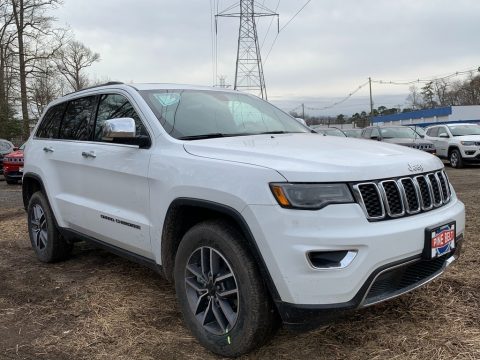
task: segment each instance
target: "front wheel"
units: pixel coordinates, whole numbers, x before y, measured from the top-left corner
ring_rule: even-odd
[[[196,225],[187,232],[180,243],[176,256],[174,273],[177,298],[187,326],[204,347],[217,354],[230,357],[242,355],[260,346],[268,340],[275,330],[277,317],[265,286],[260,277],[255,263],[244,247],[244,237],[233,227],[227,223],[218,221],[210,221]]]
[[[449,157],[449,161],[452,167],[455,168],[462,168],[463,166],[463,160],[460,151],[457,149],[453,149],[455,150],[452,150]]]

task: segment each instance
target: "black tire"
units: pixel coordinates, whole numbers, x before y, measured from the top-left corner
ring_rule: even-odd
[[[245,354],[262,345],[273,335],[278,325],[278,316],[274,308],[266,287],[259,274],[256,264],[244,246],[244,238],[238,230],[227,222],[219,221],[207,221],[194,226],[185,234],[180,244],[176,255],[174,273],[175,284],[177,299],[187,326],[205,348],[217,354],[228,357],[235,357]],[[191,281],[193,272],[187,270],[187,265],[192,265],[194,257],[203,253],[201,249],[213,249],[216,258],[216,266],[220,269],[219,262],[223,263],[223,269],[229,268],[234,276],[229,278],[230,284],[235,284],[238,296],[227,300],[233,305],[227,309],[233,312],[222,312],[223,316],[228,313],[231,318],[235,317],[235,321],[232,325],[226,316],[222,317],[227,327],[216,326],[225,333],[216,333],[212,329],[222,321],[216,321],[219,310],[224,311],[219,301],[225,303],[225,299],[219,290],[219,285],[205,293],[194,290],[187,283],[187,279]],[[191,305],[196,300],[192,298],[192,293],[200,297],[205,295],[206,310],[195,315]],[[204,326],[197,317],[202,317],[209,311],[212,322]],[[216,293],[208,301],[211,292]],[[218,271],[217,275],[209,279],[213,279],[222,273]],[[223,295],[226,290],[222,282]],[[217,316],[212,307],[216,307]],[[199,308],[197,301],[197,313]]]
[[[43,193],[38,191],[31,196],[28,206],[27,215],[28,227],[31,244],[39,260],[43,262],[49,263],[63,260],[69,257],[73,248],[73,244],[65,240],[57,229],[53,213]]]
[[[463,167],[464,166],[462,157],[460,152],[458,149],[454,149],[450,152],[449,157],[449,161],[451,166],[458,169]]]
[[[4,178],[6,179],[6,183],[9,185],[13,185],[18,183],[18,180],[14,179]]]

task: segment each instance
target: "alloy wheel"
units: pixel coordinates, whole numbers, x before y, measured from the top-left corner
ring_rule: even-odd
[[[192,253],[187,263],[185,271],[185,281],[187,297],[191,311],[193,312],[197,320],[206,331],[216,335],[220,335],[228,333],[235,325],[237,321],[239,308],[239,293],[236,278],[228,261],[216,250],[210,247],[205,246],[197,249]]]
[[[39,204],[35,204],[32,208],[32,211],[30,216],[31,232],[32,237],[34,244],[39,250],[43,250],[47,246],[48,234],[48,227],[47,222],[43,208]]]
[[[450,157],[450,162],[452,167],[457,167],[458,161],[458,157],[456,152],[453,152]]]

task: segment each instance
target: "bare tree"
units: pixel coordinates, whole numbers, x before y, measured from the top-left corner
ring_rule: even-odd
[[[408,95],[407,100],[409,103],[412,109],[415,110],[421,108],[422,104],[421,101],[421,97],[416,86],[414,85],[413,85],[409,87],[410,94]]]
[[[14,44],[16,40],[16,33],[12,31],[13,17],[8,3],[2,2],[0,5],[0,138],[9,138],[18,135],[19,127],[19,123],[14,118],[15,113],[12,93],[16,78]]]
[[[42,50],[40,38],[51,34],[51,23],[54,19],[46,15],[47,11],[57,7],[61,2],[61,0],[10,0],[11,9],[17,34],[18,60],[21,104],[23,123],[23,129],[24,137],[29,136],[29,121],[28,100],[27,77],[30,72],[34,71],[36,61],[40,58],[45,58],[50,57],[56,50],[51,50],[49,54]]]
[[[94,63],[100,60],[100,55],[94,52],[82,43],[74,40],[69,42],[64,48],[60,50],[57,59],[57,65],[60,72],[65,78],[73,90],[77,91],[89,85],[89,80],[87,76],[84,72],[84,69],[90,66]]]
[[[447,95],[449,87],[449,83],[444,79],[437,79],[432,82],[434,94],[436,98],[438,105],[443,106],[450,105],[448,102],[448,97]]]

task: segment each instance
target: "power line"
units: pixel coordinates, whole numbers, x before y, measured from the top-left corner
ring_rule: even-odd
[[[280,28],[280,32],[281,31],[287,27],[299,14],[311,1],[312,0],[308,0],[297,12],[284,26]]]
[[[273,23],[274,17],[272,17],[266,33],[261,45],[260,48],[262,50],[266,40],[269,32]],[[277,13],[281,0],[278,0],[277,6],[276,7],[274,11],[276,13]],[[278,20],[278,17],[277,18]],[[278,34],[278,31],[277,32]]]
[[[285,25],[281,27],[277,33],[269,50],[264,60],[264,64],[266,63],[273,48],[279,36],[280,32],[286,28],[300,13],[311,1],[312,0],[308,0],[295,14],[292,18],[290,18]]]
[[[419,79],[407,81],[396,81],[376,80],[372,80],[372,82],[380,84],[393,85],[413,85],[419,83],[429,83],[434,81],[443,80],[449,79],[457,76],[474,73],[476,71],[480,71],[480,69],[469,69],[471,70],[462,71],[458,71],[442,77],[436,77],[429,79]]]
[[[336,102],[324,107],[319,108],[309,107],[305,107],[306,109],[316,111],[320,111],[329,109],[339,105],[343,103],[349,99],[355,94],[363,88],[369,84],[369,82],[367,81],[359,86],[345,97],[339,101]]]
[[[461,71],[457,71],[448,75],[440,77],[434,77],[430,79],[419,79],[408,81],[397,81],[375,80],[370,80],[374,83],[382,84],[387,85],[412,85],[418,83],[427,83],[432,82],[436,80],[443,80],[458,76],[467,74],[471,74],[477,71],[480,72],[480,67],[479,68]],[[353,91],[344,98],[330,105],[324,107],[318,108],[305,106],[306,109],[316,111],[320,111],[329,109],[334,107],[343,103],[349,99],[362,88],[369,84],[369,80],[359,86]],[[290,111],[294,111],[303,105],[299,105]],[[358,104],[354,105],[358,107]]]

